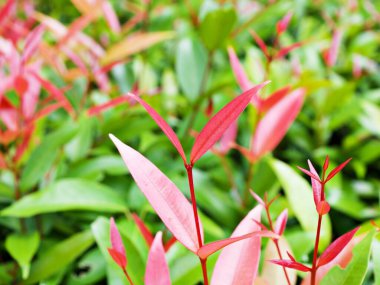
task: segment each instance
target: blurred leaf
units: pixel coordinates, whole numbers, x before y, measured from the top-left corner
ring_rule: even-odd
[[[380,235],[379,233],[374,237],[372,247],[372,255],[374,267],[374,273],[375,281],[374,285],[380,285]]]
[[[106,186],[90,181],[79,179],[64,179],[53,184],[44,190],[27,195],[7,208],[1,211],[1,216],[28,217],[44,213],[74,210],[96,211],[107,212],[122,212],[126,211],[126,206],[122,198],[117,195],[114,191]]]
[[[206,68],[207,60],[207,56],[206,51],[202,45],[198,40],[189,38],[185,38],[180,41],[177,48],[176,55],[176,73],[180,86],[185,94],[190,100],[194,100],[201,90],[200,90],[204,75]]]
[[[22,276],[25,280],[29,275],[30,267],[30,263],[39,246],[40,240],[38,233],[34,232],[33,234],[24,235],[18,234],[13,234],[8,236],[5,242],[5,246],[7,250],[13,258],[17,261],[20,266],[22,270]]]
[[[41,281],[57,273],[68,265],[78,257],[80,256],[93,244],[94,240],[92,235],[90,231],[85,231],[80,233],[76,234],[65,240],[53,246],[39,257],[36,262],[32,263],[31,272],[29,278],[22,284],[34,284],[39,281]]]

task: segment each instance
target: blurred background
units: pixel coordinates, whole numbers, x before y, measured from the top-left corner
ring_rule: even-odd
[[[9,0],[0,2],[0,248],[0,284],[125,284],[122,273],[108,256],[110,215],[117,219],[127,250],[132,279],[142,280],[149,247],[139,229],[135,213],[152,233],[163,230],[166,242],[171,236],[132,179],[108,136],[109,132],[140,152],[156,165],[189,197],[186,174],[181,159],[168,140],[143,108],[126,94],[130,91],[147,101],[173,128],[180,138],[186,153],[190,153],[195,136],[215,113],[249,86],[271,80],[259,95],[261,99],[284,97],[300,87],[305,91],[302,107],[287,127],[280,123],[273,131],[273,137],[283,130],[280,142],[256,157],[255,161],[250,160],[251,143],[258,125],[269,112],[253,104],[239,118],[236,129],[202,158],[194,168],[196,195],[207,242],[228,237],[239,222],[257,202],[247,192],[250,187],[260,196],[279,197],[270,209],[274,218],[287,207],[290,216],[285,235],[296,259],[310,263],[314,240],[314,226],[310,223],[316,215],[308,178],[296,169],[297,165],[307,168],[307,159],[311,159],[319,172],[327,154],[332,168],[352,156],[352,162],[327,186],[327,198],[332,208],[322,234],[322,250],[333,239],[360,224],[369,229],[371,218],[380,226],[380,162],[380,79],[379,75],[380,37],[380,2],[367,0],[317,1],[300,0],[258,1],[149,1],[99,0],[43,1]],[[173,284],[196,284],[202,280],[197,258],[176,242],[167,253]],[[373,270],[366,277],[367,284],[374,284]],[[216,255],[211,258],[210,269],[216,261]]]

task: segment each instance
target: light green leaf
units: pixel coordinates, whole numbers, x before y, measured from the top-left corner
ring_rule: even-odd
[[[380,234],[377,234],[373,240],[372,249],[372,255],[374,266],[375,284],[373,285],[380,285]]]
[[[281,161],[273,159],[271,160],[271,164],[284,190],[290,206],[303,229],[307,232],[315,233],[317,228],[318,219],[318,215],[314,204],[312,190],[309,183],[289,166]],[[321,250],[327,247],[331,240],[331,224],[329,216],[325,215],[323,219],[321,231],[320,250]]]
[[[190,100],[194,100],[199,93],[207,62],[207,55],[205,49],[199,41],[194,39],[187,38],[180,41],[177,48],[176,59],[176,72],[180,86],[185,94]]]
[[[8,236],[5,242],[5,246],[7,250],[13,258],[17,261],[20,266],[22,270],[22,276],[24,280],[29,276],[30,264],[31,261],[39,246],[40,240],[38,233],[34,231],[34,233],[26,235],[17,234],[13,234]]]
[[[375,231],[368,233],[366,237],[359,243],[354,247],[353,252],[353,258],[345,269],[343,269],[339,266],[333,267],[325,276],[321,281],[320,285],[359,285],[363,283],[368,267],[372,241]]]
[[[29,278],[22,284],[34,284],[39,281],[43,280],[57,273],[68,265],[81,255],[93,244],[94,240],[91,231],[85,231],[80,233],[76,234],[61,242],[55,245],[41,255],[37,261],[32,264],[31,271]]]
[[[45,190],[33,193],[26,196],[2,211],[1,210],[1,215],[5,216],[22,217],[30,217],[38,214],[63,211],[76,210],[98,211],[105,212],[122,212],[126,211],[126,206],[122,198],[111,189],[101,184],[81,179],[64,179],[51,185]]]

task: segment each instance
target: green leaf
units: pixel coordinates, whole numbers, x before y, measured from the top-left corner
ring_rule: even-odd
[[[78,128],[70,121],[58,130],[48,135],[44,138],[40,144],[32,153],[22,173],[21,178],[20,185],[22,192],[30,189],[37,184],[42,177],[46,174],[53,164],[58,154],[58,151],[60,147],[71,139],[75,134]]]
[[[44,213],[75,210],[81,210],[107,212],[122,212],[126,211],[126,206],[122,198],[111,189],[106,186],[93,182],[81,179],[64,179],[53,184],[44,190],[27,195],[9,207],[0,212],[2,216],[24,217],[28,217]]]
[[[200,26],[200,34],[203,41],[206,47],[210,50],[214,50],[220,47],[228,36],[232,29],[237,19],[237,16],[234,8],[230,6],[228,7],[224,7],[213,9],[206,14],[202,20]]]
[[[30,264],[31,261],[39,246],[40,240],[38,233],[34,231],[34,233],[26,235],[17,234],[13,234],[8,236],[5,242],[5,246],[10,255],[17,261],[20,266],[22,270],[22,276],[24,280],[29,276]]]
[[[307,232],[315,233],[317,228],[318,216],[313,200],[313,196],[311,187],[309,183],[289,166],[283,162],[278,160],[272,159],[271,164],[284,190],[290,206],[301,225],[302,228]],[[327,247],[331,240],[331,224],[329,216],[325,215],[323,219],[321,231],[320,250],[321,250]]]
[[[57,273],[63,269],[77,258],[83,254],[93,243],[94,239],[90,231],[86,231],[76,234],[65,240],[55,245],[48,250],[42,254],[38,260],[32,264],[30,276],[23,284],[34,284],[39,281],[43,280]]]
[[[177,48],[176,57],[176,72],[180,86],[185,94],[190,100],[194,100],[198,94],[199,94],[207,62],[207,55],[206,51],[202,45],[198,40],[194,39],[187,38],[180,41]]]
[[[372,249],[372,255],[374,266],[375,284],[373,285],[380,285],[380,234],[377,234],[373,240]]]
[[[343,269],[339,266],[333,267],[325,276],[321,281],[320,285],[328,285],[332,284],[337,285],[359,285],[363,283],[368,267],[371,248],[372,240],[375,232],[373,231],[368,233],[364,239],[354,247],[353,252],[353,258],[345,269]]]
[[[110,256],[107,250],[111,245],[110,238],[109,221],[103,217],[99,217],[91,226],[93,233],[99,248],[102,252],[103,256],[107,261],[107,266],[108,284],[128,284],[121,269],[115,263]],[[137,249],[130,239],[121,231],[123,241],[126,251],[128,262],[127,269],[132,279],[136,285],[142,285],[142,282],[145,270],[145,264],[139,253]]]

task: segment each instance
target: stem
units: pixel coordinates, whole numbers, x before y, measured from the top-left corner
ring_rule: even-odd
[[[322,215],[319,215],[318,222],[318,224],[316,238],[315,242],[313,259],[311,275],[311,285],[315,285],[316,283],[316,273],[318,268],[317,267],[317,263],[316,265],[318,255],[318,251],[320,235],[322,219]]]
[[[272,220],[269,212],[269,208],[267,206],[266,208],[266,212],[269,224],[272,232],[274,232],[274,229]],[[280,249],[279,244],[277,239],[272,239],[276,247],[278,255],[279,255],[280,260],[284,260],[283,259]],[[286,268],[283,265],[282,267],[288,284],[291,285],[290,279],[287,272]]]
[[[186,164],[185,166],[187,173],[190,191],[192,207],[196,229],[197,236],[199,248],[201,248],[203,245],[200,227],[197,206],[196,198],[194,189],[193,174],[192,172],[193,166],[192,164]],[[206,265],[207,259],[200,259],[203,274],[204,282],[205,285],[208,285],[207,269]]]
[[[128,273],[124,267],[123,270],[123,271],[130,284],[130,285],[134,285],[134,284]]]

